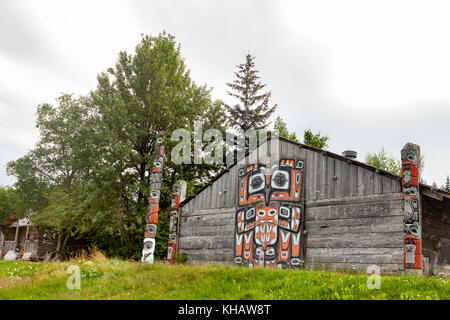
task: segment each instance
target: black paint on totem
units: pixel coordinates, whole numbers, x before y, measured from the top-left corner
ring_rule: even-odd
[[[238,208],[235,219],[234,260],[236,264],[256,268],[299,268],[302,262],[304,214],[304,160],[282,159],[276,162],[260,163],[247,166],[238,170]]]

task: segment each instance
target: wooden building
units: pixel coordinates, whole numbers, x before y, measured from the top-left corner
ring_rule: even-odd
[[[2,257],[9,251],[14,251],[19,254],[19,258],[28,259],[44,259],[45,257],[56,249],[56,240],[54,235],[48,232],[42,231],[34,226],[28,217],[19,219],[14,214],[0,223],[0,257]]]
[[[417,170],[420,157],[417,147],[408,143],[402,151],[404,177],[395,175],[350,158],[279,138],[279,159],[268,163],[256,159],[261,147],[255,150],[246,158],[247,164],[230,166],[200,191],[182,202],[178,234],[177,253],[186,253],[189,261],[195,263],[246,265],[250,267],[338,269],[350,269],[365,273],[370,265],[377,265],[383,274],[388,273],[400,274],[409,271],[416,273],[427,272],[433,263],[436,267],[450,265],[450,193],[419,183],[420,176]]]

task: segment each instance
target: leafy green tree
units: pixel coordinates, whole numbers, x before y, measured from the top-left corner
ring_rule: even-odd
[[[83,239],[112,255],[140,258],[149,187],[156,133],[163,130],[166,134],[165,158],[160,206],[161,210],[156,251],[156,256],[165,257],[167,245],[168,214],[172,184],[180,179],[188,181],[188,185],[196,186],[202,177],[215,174],[222,166],[209,164],[187,165],[176,165],[169,156],[175,143],[170,138],[172,130],[182,128],[192,133],[195,120],[203,121],[205,130],[215,127],[224,131],[224,113],[220,102],[211,100],[210,91],[206,86],[198,86],[192,81],[173,36],[164,32],[155,37],[145,35],[132,54],[121,52],[115,66],[98,75],[98,87],[86,97],[75,98],[69,94],[59,97],[57,107],[46,103],[37,108],[37,126],[40,131],[40,138],[36,147],[23,157],[8,164],[8,173],[17,177],[16,189],[27,199],[26,206],[34,211],[33,220],[36,224],[59,233],[62,247],[70,236]]]
[[[373,166],[387,171],[397,175],[401,175],[402,171],[401,162],[393,157],[388,155],[383,147],[379,152],[375,153],[367,153],[365,160],[366,163]]]
[[[309,146],[321,149],[324,149],[328,147],[329,136],[324,136],[321,135],[320,132],[316,133],[313,133],[311,129],[308,129],[304,131],[304,144],[308,145]]]
[[[127,241],[130,245],[138,243],[134,250],[139,253],[142,247],[143,223],[145,215],[156,134],[162,130],[166,132],[165,159],[163,175],[163,186],[160,203],[161,211],[170,207],[171,186],[179,179],[190,181],[201,178],[205,173],[212,174],[221,167],[206,164],[192,165],[175,165],[169,157],[174,144],[169,138],[173,130],[183,128],[193,133],[195,120],[203,121],[203,130],[214,127],[224,130],[223,121],[224,115],[220,103],[211,101],[210,90],[204,86],[198,86],[193,83],[180,52],[180,47],[176,45],[173,36],[163,33],[156,37],[145,36],[136,48],[134,56],[121,51],[115,67],[99,75],[97,89],[92,92],[92,101],[97,108],[100,120],[99,134],[102,142],[97,147],[103,153],[102,161],[98,162],[98,171],[103,172],[97,179],[99,184],[106,179],[102,175],[113,176],[115,183],[107,187],[112,191],[120,194],[120,206],[124,211],[125,227],[133,229]],[[167,239],[157,239],[156,256],[162,257],[167,249]],[[165,215],[161,214],[160,224],[164,224]]]
[[[291,133],[288,131],[286,123],[282,120],[282,118],[278,116],[275,121],[274,125],[274,129],[278,131],[279,132],[279,136],[296,142],[299,142],[296,136],[296,133],[294,132]]]
[[[82,178],[89,174],[89,157],[90,133],[89,124],[87,120],[89,116],[88,99],[81,97],[77,99],[68,94],[64,94],[57,99],[58,107],[47,104],[39,105],[37,111],[37,120],[36,125],[39,129],[40,139],[35,148],[22,158],[8,163],[7,170],[9,174],[17,177],[16,189],[21,198],[21,212],[33,211],[32,220],[37,226],[52,230],[59,235],[58,248],[61,243],[66,243],[69,237],[75,235],[75,229],[78,224],[78,220],[75,216],[77,205],[73,196],[73,186],[81,184]],[[71,203],[72,207],[67,209]]]
[[[0,222],[4,220],[16,211],[16,205],[17,193],[15,189],[10,187],[0,187]]]
[[[256,130],[266,129],[269,124],[268,120],[275,110],[277,105],[269,106],[269,100],[271,96],[271,91],[263,93],[260,92],[266,85],[257,80],[261,78],[257,74],[258,72],[255,68],[254,57],[247,53],[245,62],[237,66],[239,71],[235,72],[236,79],[231,83],[227,83],[227,86],[231,88],[233,92],[227,91],[229,95],[236,99],[239,103],[231,106],[225,103],[222,103],[228,112],[228,123],[230,127],[237,129],[239,133],[243,133],[252,128]]]
[[[367,153],[365,161],[366,163],[373,166],[387,171],[397,175],[402,175],[402,168],[401,161],[390,155],[388,155],[383,147],[379,152],[375,153]],[[420,172],[423,172],[424,164],[424,157],[421,155],[420,160],[419,168]],[[423,180],[421,177],[421,183]]]

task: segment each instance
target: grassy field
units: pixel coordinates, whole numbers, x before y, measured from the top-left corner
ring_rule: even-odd
[[[196,299],[375,299],[450,299],[450,279],[426,278],[411,276],[398,277],[382,276],[380,289],[369,290],[366,285],[368,276],[351,274],[300,270],[269,270],[240,268],[236,267],[173,265],[158,263],[151,265],[144,265],[140,263],[113,259],[97,258],[92,261],[78,260],[62,263],[0,262],[0,299]],[[81,289],[69,290],[66,284],[70,274],[66,271],[70,265],[78,265],[81,271]]]

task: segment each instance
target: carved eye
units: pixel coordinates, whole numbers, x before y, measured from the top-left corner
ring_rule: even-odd
[[[264,210],[259,210],[257,213],[258,216],[261,217],[265,217],[266,214]]]
[[[258,174],[253,175],[250,177],[249,188],[249,192],[252,193],[257,192],[263,189],[265,185],[264,182],[264,178],[262,174],[260,173]]]
[[[258,176],[253,179],[252,180],[252,187],[255,189],[259,188],[261,185],[263,181],[261,177]]]
[[[409,233],[416,236],[419,234],[419,227],[415,224],[411,224],[409,225],[405,225],[404,232],[405,234]]]
[[[280,212],[279,210],[280,216],[280,217],[287,218],[291,217],[290,216],[290,212],[289,208],[285,207],[280,207]]]
[[[404,194],[415,195],[417,195],[417,188],[414,186],[407,188],[403,188],[403,190],[402,190]]]
[[[161,168],[161,162],[157,161],[155,161],[153,165],[155,166],[153,167]]]
[[[162,137],[158,137],[156,141],[157,141],[158,144],[162,143],[163,141]]]
[[[154,191],[153,190],[150,194],[151,197],[156,199],[156,197],[157,199],[159,195],[158,192]]]
[[[277,171],[273,174],[272,179],[272,188],[281,189],[288,189],[289,185],[289,173],[285,171]]]
[[[246,213],[246,219],[248,220],[254,217],[255,215],[255,208],[253,208],[249,209]]]

